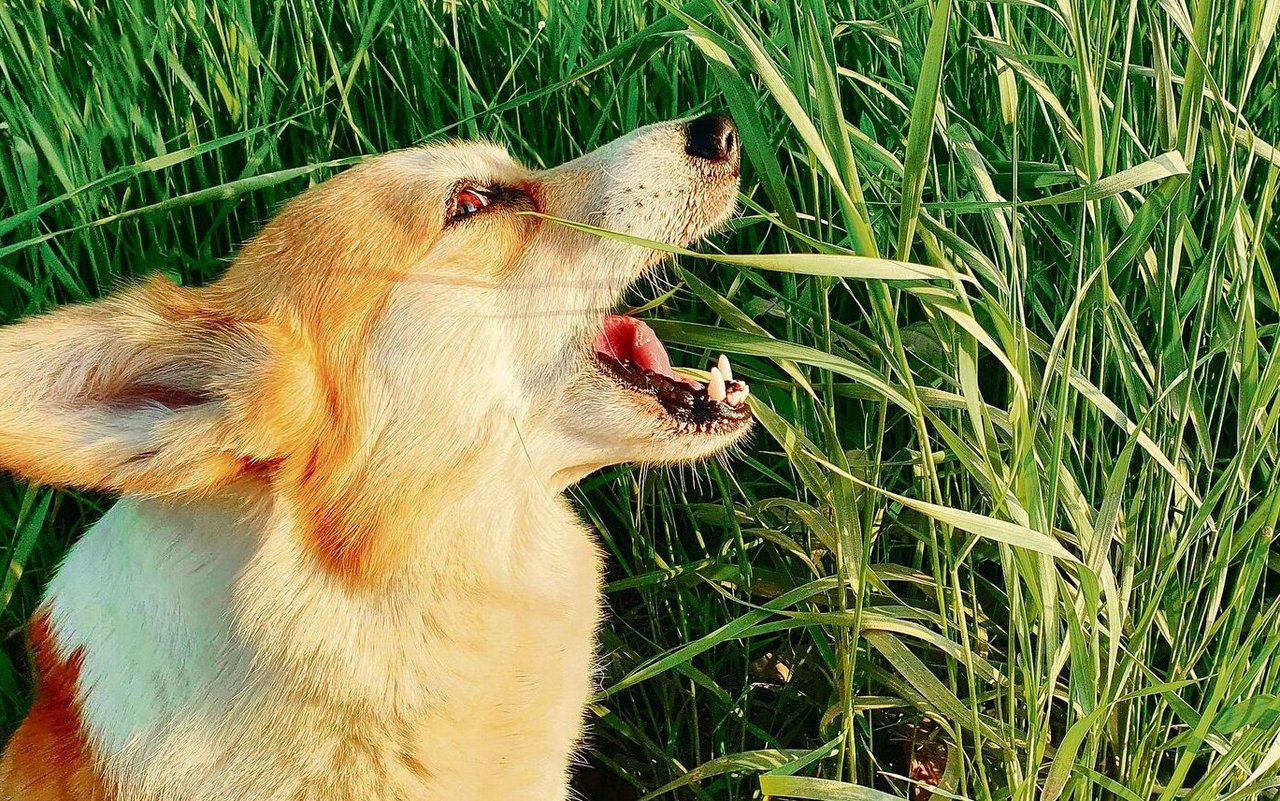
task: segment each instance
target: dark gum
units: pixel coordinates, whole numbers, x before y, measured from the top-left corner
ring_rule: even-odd
[[[709,399],[705,385],[695,389],[629,361],[621,360],[604,353],[596,352],[596,359],[606,374],[627,388],[653,396],[670,415],[679,421],[703,429],[723,429],[727,426],[735,426],[751,417],[751,412],[745,403],[735,406]],[[727,389],[743,385],[740,381],[729,382]]]

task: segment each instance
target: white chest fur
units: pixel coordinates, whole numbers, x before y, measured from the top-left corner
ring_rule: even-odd
[[[592,645],[598,614],[599,557],[591,540],[560,498],[548,498],[498,522],[474,512],[475,532],[440,530],[406,532],[424,543],[402,573],[375,588],[351,588],[324,572],[290,529],[287,514],[239,499],[174,506],[139,500],[122,500],[75,547],[48,591],[54,638],[64,657],[79,649],[83,660],[79,691],[85,727],[121,797],[130,801],[302,799],[564,799],[568,760],[580,734],[582,709],[592,689]],[[516,527],[496,536],[494,524]]]

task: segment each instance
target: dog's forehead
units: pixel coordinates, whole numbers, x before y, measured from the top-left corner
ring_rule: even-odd
[[[504,147],[490,142],[476,142],[457,141],[437,144],[396,152],[383,157],[385,164],[430,179],[435,183],[448,186],[464,183],[488,184],[501,183],[526,177],[530,172],[513,159]]]

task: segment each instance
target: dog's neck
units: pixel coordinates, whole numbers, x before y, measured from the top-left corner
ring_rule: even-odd
[[[129,500],[141,518],[221,519],[231,522],[231,536],[248,539],[259,548],[282,547],[297,548],[299,560],[312,560],[319,571],[354,590],[431,579],[433,575],[485,575],[499,581],[511,575],[520,562],[539,550],[538,541],[548,521],[558,526],[569,512],[560,487],[549,483],[517,459],[490,455],[457,464],[456,468],[427,481],[407,470],[402,481],[384,481],[385,490],[359,504],[340,494],[316,504],[313,497],[301,504],[267,480],[241,480],[207,497],[188,500]],[[317,506],[321,514],[340,509],[344,514],[320,518],[320,524],[337,528],[317,528]]]
[[[409,720],[411,743],[435,741],[437,733],[465,718],[463,709],[438,709],[442,698],[480,699],[503,696],[501,681],[528,682],[525,673],[500,671],[513,648],[534,648],[513,658],[538,676],[553,676],[568,647],[584,678],[574,704],[588,693],[590,643],[598,609],[599,556],[561,496],[511,474],[494,474],[454,493],[407,496],[387,512],[383,534],[400,538],[402,562],[374,583],[327,571],[298,527],[290,503],[264,482],[243,481],[197,501],[124,498],[78,543],[50,587],[49,606],[62,659],[82,658],[87,722],[105,750],[125,761],[169,766],[185,741],[172,735],[194,725],[202,748],[213,746],[229,754],[227,738],[269,730],[289,744],[276,757],[306,750],[322,723],[340,718],[375,742],[396,743],[380,726]],[[156,684],[140,696],[125,691],[139,675]],[[214,787],[220,779],[212,774],[197,779]]]

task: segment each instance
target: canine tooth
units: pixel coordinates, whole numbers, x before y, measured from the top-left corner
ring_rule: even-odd
[[[725,380],[718,367],[712,367],[710,371],[710,380],[707,387],[707,394],[710,399],[714,401],[724,401],[726,397],[726,385]]]
[[[733,376],[729,360],[727,356],[720,354],[717,365],[726,382],[733,382]]]

